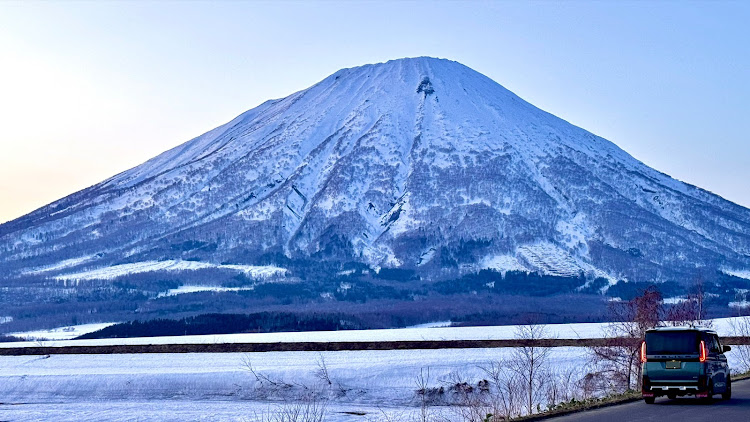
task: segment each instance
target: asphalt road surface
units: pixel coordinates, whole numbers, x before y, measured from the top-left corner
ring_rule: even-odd
[[[673,400],[663,397],[657,398],[655,404],[649,405],[641,401],[620,405],[548,419],[553,422],[627,422],[650,421],[666,422],[670,421],[685,422],[728,421],[750,421],[750,380],[744,380],[733,383],[733,398],[728,401],[721,400],[721,395],[715,395],[713,401],[708,404],[692,397],[680,398]]]

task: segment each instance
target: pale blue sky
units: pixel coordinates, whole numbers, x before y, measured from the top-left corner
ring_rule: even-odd
[[[750,7],[747,2],[315,2],[4,2],[0,3],[0,222],[9,220],[77,190],[96,183],[225,122],[269,98],[280,98],[314,83],[339,69],[396,58],[426,55],[452,59],[480,71],[533,104],[612,141],[651,167],[750,207],[750,140],[745,125],[750,109]]]

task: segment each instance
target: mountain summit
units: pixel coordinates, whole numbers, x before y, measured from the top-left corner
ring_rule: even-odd
[[[378,271],[384,268],[404,269],[424,279],[443,279],[487,269],[595,279],[642,281],[689,280],[699,273],[708,279],[719,273],[741,274],[750,267],[750,211],[701,189],[673,179],[641,163],[611,143],[531,105],[487,77],[457,62],[431,58],[409,58],[341,70],[309,88],[278,100],[270,100],[223,125],[116,176],[0,226],[0,275],[7,280],[33,277],[67,282],[114,278],[126,274],[215,268],[241,272],[257,277],[284,274],[290,261],[358,263]]]

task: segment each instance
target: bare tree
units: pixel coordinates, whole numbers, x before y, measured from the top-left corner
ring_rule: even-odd
[[[421,368],[416,380],[417,392],[420,402],[420,407],[419,422],[429,422],[430,420],[431,393],[430,382],[430,369],[429,368]]]
[[[520,325],[516,330],[515,338],[521,340],[530,340],[520,347],[513,349],[512,356],[509,362],[511,368],[520,378],[523,382],[523,386],[526,400],[526,410],[528,414],[534,413],[534,403],[540,404],[542,400],[543,389],[546,379],[546,371],[550,348],[535,346],[534,341],[550,337],[545,325],[537,324]]]
[[[319,353],[317,361],[316,361],[318,368],[315,372],[315,375],[320,381],[329,386],[333,385],[324,356]]]
[[[740,310],[740,317],[731,320],[730,324],[732,331],[732,335],[738,337],[750,338],[750,316],[746,315],[742,316],[742,310]],[[750,372],[750,346],[746,345],[736,345],[732,347],[732,351],[739,364],[738,372],[741,373]]]
[[[591,348],[592,354],[592,362],[598,373],[592,374],[593,379],[600,375],[609,380],[611,389],[622,391],[640,387],[641,379],[641,367],[638,353],[646,331],[659,325],[662,312],[662,296],[656,287],[652,286],[645,290],[638,296],[627,302],[611,302],[610,307],[611,319],[617,322],[609,323],[604,330],[604,336],[607,340],[605,345]]]
[[[710,328],[713,324],[711,320],[706,319],[706,309],[704,305],[705,295],[704,282],[703,278],[700,274],[694,281],[689,293],[683,302],[672,305],[666,312],[666,320],[668,324],[675,326],[688,326],[693,327],[698,326],[702,326]]]

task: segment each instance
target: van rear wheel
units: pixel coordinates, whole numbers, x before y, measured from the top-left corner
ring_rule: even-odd
[[[731,399],[732,394],[731,383],[731,378],[728,377],[727,379],[725,392],[723,393],[722,394],[722,398],[723,400],[727,400]]]
[[[709,404],[713,402],[713,396],[715,393],[713,383],[712,381],[709,385],[707,392],[707,396],[703,399],[706,404]]]
[[[655,397],[644,397],[644,402],[647,404],[654,404],[655,402]]]

